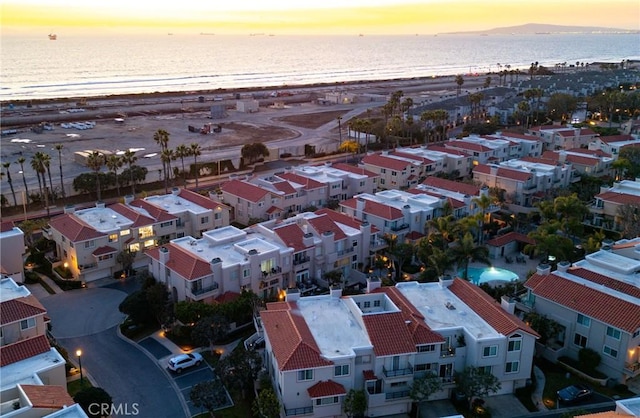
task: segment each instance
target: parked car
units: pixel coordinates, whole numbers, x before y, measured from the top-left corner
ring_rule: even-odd
[[[169,360],[168,365],[168,369],[177,373],[181,373],[185,369],[193,366],[197,366],[201,364],[204,358],[198,353],[190,353],[188,354],[182,354],[174,357]]]
[[[558,391],[557,394],[558,401],[562,403],[576,403],[581,401],[592,397],[593,393],[591,389],[585,385],[580,384],[576,384],[564,388]]]

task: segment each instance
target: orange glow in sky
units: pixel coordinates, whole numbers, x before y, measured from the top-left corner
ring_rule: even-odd
[[[242,34],[260,32],[279,34],[429,34],[460,31],[480,31],[500,27],[536,23],[576,26],[594,26],[632,30],[640,30],[640,2],[636,0],[612,0],[605,3],[600,0],[484,0],[303,0],[242,0],[238,1],[204,0],[103,0],[0,0],[2,34],[15,33],[70,32],[131,31],[154,33],[197,33],[203,31],[219,34]]]

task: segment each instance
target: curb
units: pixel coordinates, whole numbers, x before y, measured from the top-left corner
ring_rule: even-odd
[[[161,367],[159,361],[150,353],[145,349],[138,344],[122,334],[119,325],[117,327],[117,336],[128,343],[135,347],[153,361],[153,362],[165,375],[168,379],[177,396],[180,401],[185,417],[190,418],[192,416],[190,412],[186,402],[173,378],[169,375],[167,371]]]

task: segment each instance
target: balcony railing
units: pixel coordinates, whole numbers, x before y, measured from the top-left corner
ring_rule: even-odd
[[[413,370],[413,366],[409,363],[409,367],[400,369],[388,370],[383,366],[383,372],[386,377],[396,377],[409,375],[413,374],[414,368]]]
[[[625,363],[625,370],[630,372],[634,375],[640,372],[640,362],[636,362],[634,363]]]
[[[313,406],[307,406],[309,407],[295,408],[291,408],[289,409],[285,408],[285,415],[287,416],[304,415],[308,415],[313,414]]]
[[[354,248],[352,247],[341,250],[338,250],[337,252],[338,256],[341,256],[346,254],[351,253],[354,251]]]
[[[456,348],[451,346],[442,346],[441,348],[440,357],[448,357],[455,356],[456,352]]]
[[[389,392],[385,393],[385,399],[388,400],[392,400],[396,399],[409,397],[409,391],[407,390],[401,390],[403,391]]]
[[[205,287],[193,289],[191,291],[192,294],[196,296],[213,291],[218,289],[219,287],[218,283],[214,282],[212,285]]]
[[[408,224],[403,224],[399,225],[393,226],[390,227],[391,231],[392,231],[396,232],[405,229],[407,229],[411,226]]]
[[[293,260],[293,265],[297,265],[305,263],[310,261],[310,257],[306,256],[307,257],[301,257]]]

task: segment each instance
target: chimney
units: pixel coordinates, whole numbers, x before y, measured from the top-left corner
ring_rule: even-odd
[[[106,207],[105,202],[101,201],[97,201],[96,204],[96,208],[102,208],[102,209]]]
[[[567,154],[566,151],[560,151],[558,157],[558,162],[562,163],[563,165],[566,161]]]
[[[75,212],[75,206],[71,204],[64,206],[64,213],[67,214],[71,214]]]
[[[313,234],[309,232],[308,232],[303,235],[303,244],[305,247],[309,247],[313,246]]]
[[[367,283],[366,289],[366,293],[370,293],[377,289],[381,287],[381,282],[379,278],[375,277],[368,277],[366,280],[366,285]]]
[[[168,263],[169,259],[169,251],[167,247],[160,247],[159,252],[159,258],[160,264],[165,265]]]
[[[442,288],[448,288],[453,282],[453,278],[449,275],[442,275],[444,276],[440,276],[438,280],[439,286]]]
[[[612,252],[611,251],[614,244],[614,241],[610,239],[604,239],[601,244],[601,250]]]
[[[551,271],[551,266],[548,264],[544,263],[540,263],[537,267],[536,270],[537,274],[544,275],[548,275]]]
[[[359,219],[362,219],[362,215],[365,207],[365,199],[361,197],[357,197],[356,200],[356,210],[355,217]]]
[[[511,297],[504,295],[501,298],[501,306],[503,310],[511,314],[515,314],[515,302]]]
[[[130,194],[124,197],[124,201],[125,205],[130,205],[131,203],[135,198],[135,196]]]
[[[567,272],[568,269],[571,265],[571,263],[567,261],[562,261],[558,263],[557,267],[557,271],[562,272]]]
[[[179,188],[175,187],[173,189],[172,187],[171,193],[172,195],[177,196],[179,195]]]
[[[342,287],[340,286],[332,285],[334,286],[330,286],[330,297],[333,298],[340,298],[342,295]]]
[[[299,290],[296,288],[289,288],[287,289],[286,290],[285,301],[288,302],[294,302],[300,299],[301,296]]]

